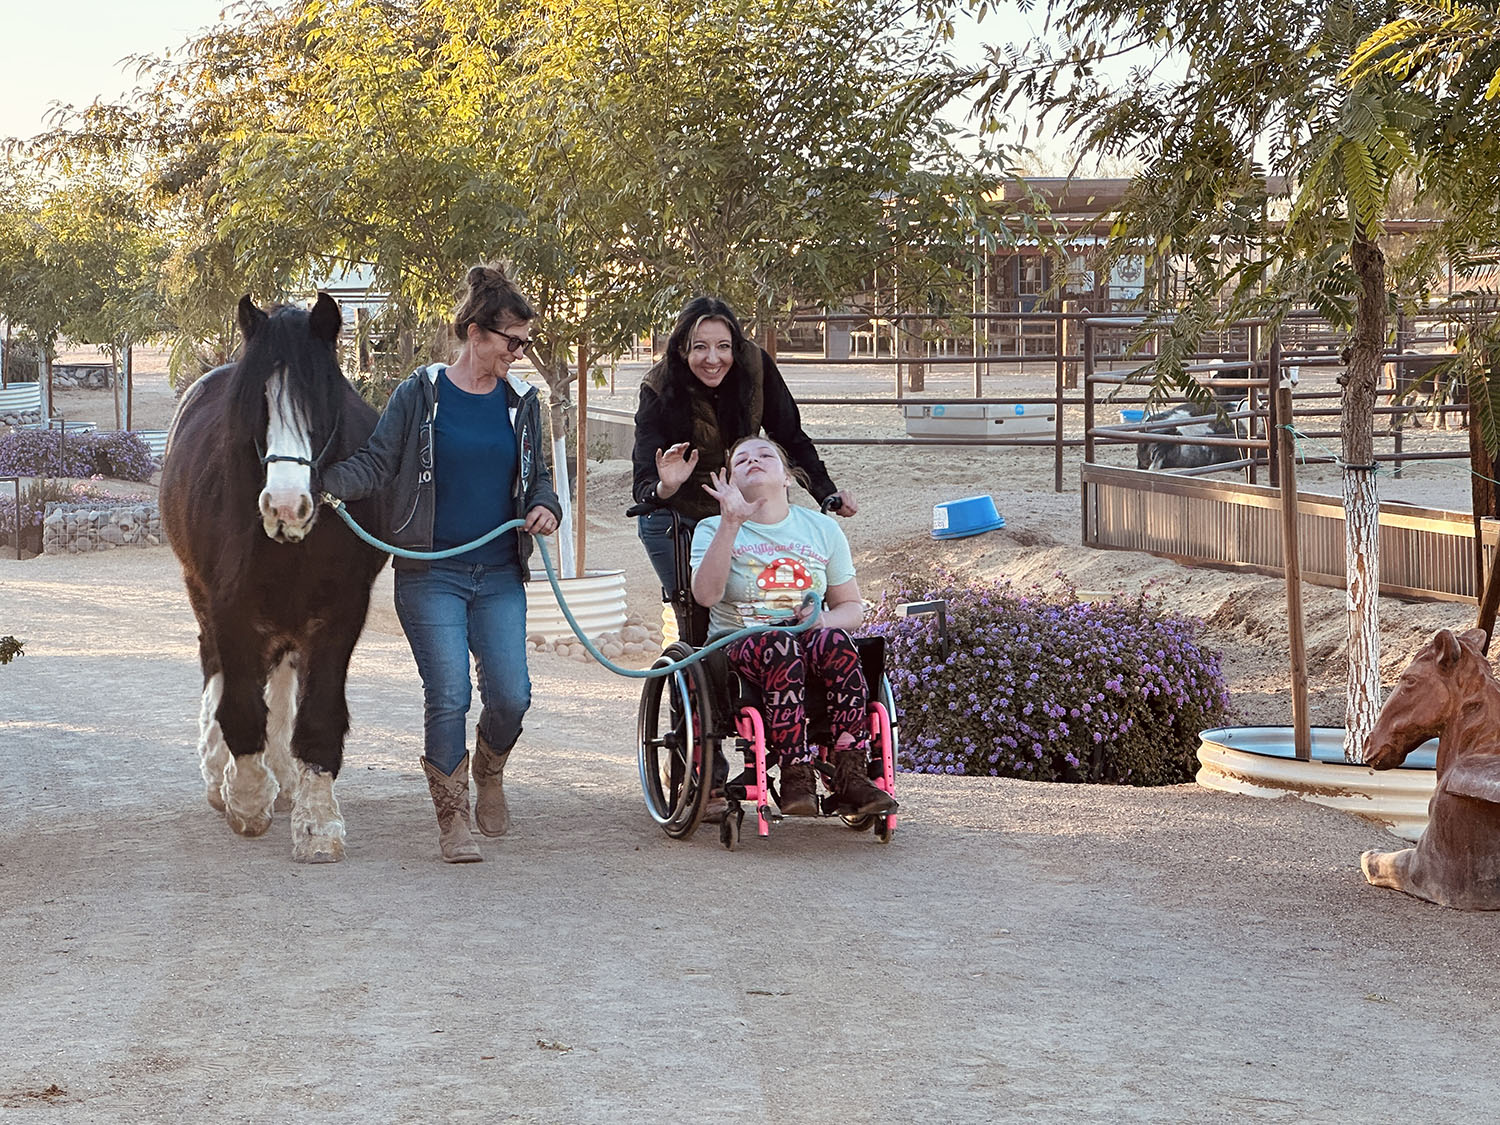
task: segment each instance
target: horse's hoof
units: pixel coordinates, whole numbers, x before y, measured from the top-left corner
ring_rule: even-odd
[[[295,798],[293,790],[289,787],[283,787],[278,793],[273,804],[273,811],[277,813],[289,813],[295,808]]]
[[[310,836],[294,841],[292,859],[299,863],[334,863],[342,861],[346,855],[342,839],[336,836],[330,837]]]
[[[217,812],[223,814],[226,810],[226,804],[222,795],[221,788],[217,785],[206,786],[205,793],[208,804]]]
[[[226,818],[233,831],[242,836],[251,838],[261,836],[270,828],[273,818],[270,810],[248,815],[226,809]]]

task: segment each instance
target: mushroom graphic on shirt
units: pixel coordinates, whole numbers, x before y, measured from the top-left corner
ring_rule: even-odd
[[[793,616],[808,592],[814,590],[814,580],[800,559],[789,557],[778,557],[768,564],[755,579],[755,584],[762,597],[762,606],[774,616]]]

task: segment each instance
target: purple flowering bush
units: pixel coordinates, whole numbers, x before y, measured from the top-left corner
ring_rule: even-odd
[[[1079,600],[1073,590],[1059,596],[1019,592],[1007,585],[942,571],[919,580],[897,577],[890,584],[869,631],[887,637],[887,671],[901,716],[900,768],[917,772],[989,775],[1041,780],[1159,785],[1192,780],[1199,730],[1225,722],[1229,703],[1218,654],[1200,644],[1202,623],[1165,613],[1143,595],[1098,603]],[[935,616],[900,617],[895,610],[899,602],[945,599],[950,650],[945,659]]]
[[[70,434],[64,439],[62,431],[53,429],[19,429],[0,436],[0,476],[49,477],[78,478],[96,476],[139,482],[148,481],[158,465],[139,435],[128,432],[96,432],[84,434]]]
[[[83,446],[82,435],[70,435],[64,444],[62,432],[52,429],[17,429],[0,436],[0,476],[42,477],[87,477],[92,475],[92,460]]]

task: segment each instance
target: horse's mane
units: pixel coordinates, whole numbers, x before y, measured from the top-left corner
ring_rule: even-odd
[[[245,345],[233,369],[230,397],[232,416],[238,425],[249,428],[262,441],[269,415],[264,393],[268,382],[276,370],[285,369],[281,392],[291,409],[308,423],[315,456],[338,430],[346,386],[333,346],[311,337],[308,328],[309,312],[294,306],[276,306]]]

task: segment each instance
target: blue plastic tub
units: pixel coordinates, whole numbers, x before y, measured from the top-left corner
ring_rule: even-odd
[[[940,503],[934,506],[931,532],[933,539],[954,539],[970,536],[1004,527],[1005,520],[998,513],[992,496],[988,494]]]
[[[1129,424],[1139,423],[1144,421],[1146,411],[1142,408],[1122,408],[1119,413],[1122,422]]]

